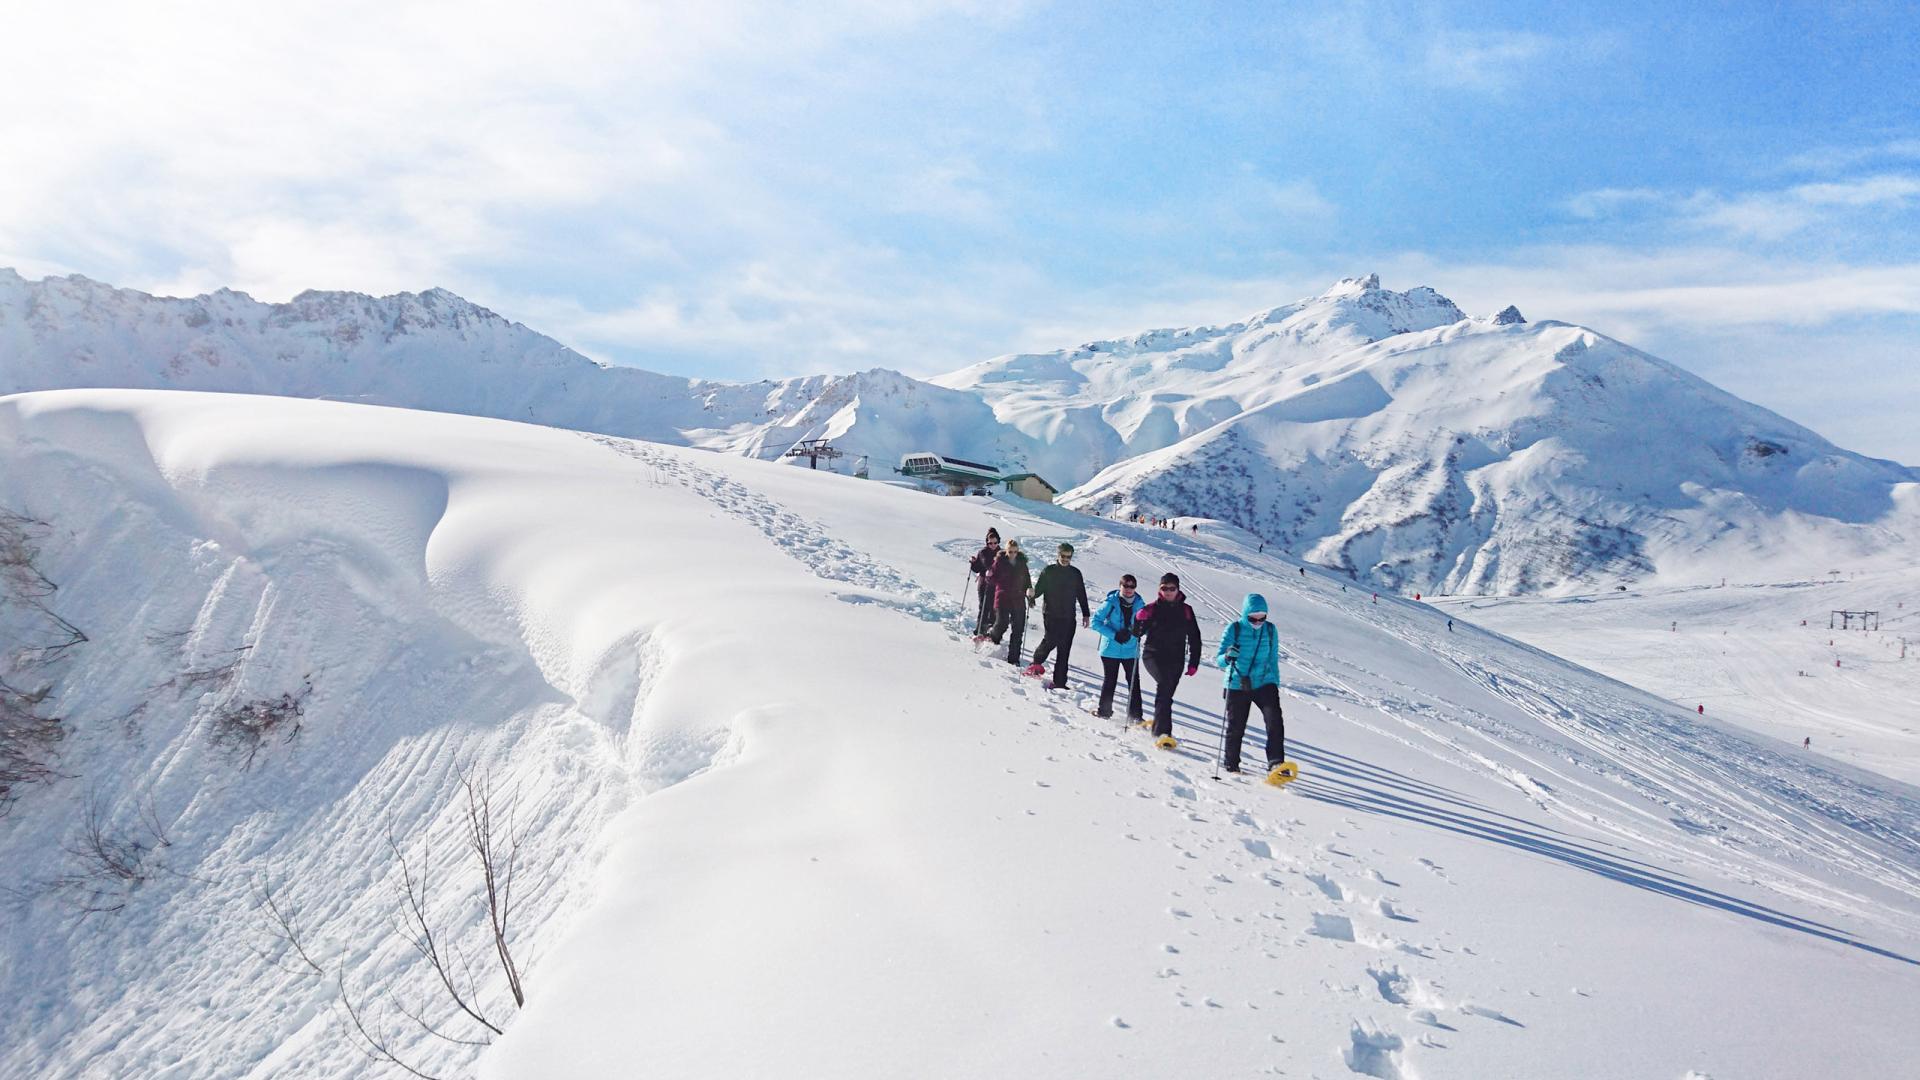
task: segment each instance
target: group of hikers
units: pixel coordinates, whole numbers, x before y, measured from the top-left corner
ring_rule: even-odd
[[[1197,675],[1203,645],[1199,622],[1174,573],[1163,574],[1152,600],[1138,594],[1136,576],[1124,573],[1097,610],[1090,609],[1083,575],[1072,563],[1074,547],[1060,542],[1055,562],[1043,568],[1036,580],[1017,539],[1002,544],[997,529],[988,529],[983,547],[970,558],[970,572],[979,577],[974,642],[1008,643],[1007,662],[1020,666],[1027,608],[1039,605],[1044,631],[1025,673],[1043,677],[1048,656],[1053,656],[1052,686],[1064,689],[1076,623],[1099,634],[1103,678],[1095,716],[1111,718],[1119,679],[1124,676],[1128,687],[1127,718],[1145,725],[1138,671],[1143,665],[1155,682],[1152,729],[1157,744],[1169,749],[1177,745],[1172,735],[1174,697],[1181,678]],[[1261,594],[1247,594],[1240,617],[1223,629],[1213,662],[1224,671],[1226,710],[1224,768],[1239,773],[1245,729],[1252,708],[1259,707],[1266,728],[1269,771],[1284,763],[1284,729],[1278,690],[1278,634],[1268,619],[1268,604]]]

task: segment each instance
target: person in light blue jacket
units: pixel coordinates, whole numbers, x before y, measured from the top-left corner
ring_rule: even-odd
[[[1138,677],[1139,640],[1135,635],[1134,618],[1143,603],[1136,593],[1136,578],[1127,573],[1120,580],[1119,588],[1110,592],[1091,620],[1091,627],[1103,638],[1099,651],[1104,671],[1102,687],[1096,715],[1110,718],[1119,674],[1125,672],[1129,688],[1128,719],[1136,722],[1144,719]]]
[[[1268,620],[1268,603],[1262,595],[1250,592],[1244,599],[1242,617],[1224,629],[1217,647],[1215,662],[1224,672],[1227,724],[1224,767],[1230,772],[1239,772],[1243,740],[1251,706],[1259,705],[1266,727],[1266,752],[1269,772],[1284,761],[1284,721],[1278,695],[1278,631]]]

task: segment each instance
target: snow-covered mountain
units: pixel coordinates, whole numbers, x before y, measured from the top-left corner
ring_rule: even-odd
[[[1045,444],[1035,458],[1076,486],[1062,502],[1096,512],[1221,520],[1316,562],[1411,592],[1554,592],[1642,579],[1707,580],[1733,574],[1805,574],[1821,561],[1884,561],[1920,535],[1920,472],[1839,449],[1818,435],[1658,359],[1585,328],[1554,322],[1529,323],[1511,306],[1491,318],[1471,319],[1430,288],[1393,293],[1373,277],[1343,280],[1324,294],[1229,326],[1157,331],[1047,354],[1001,357],[933,380],[982,394],[1003,420]]]
[[[9,1077],[631,1077],[1468,1077],[1897,1076],[1920,1054],[1912,1012],[1920,954],[1920,802],[1911,788],[1718,722],[1413,602],[1367,594],[1223,534],[1179,535],[1035,504],[943,498],[730,456],[473,417],[234,394],[91,390],[0,396],[0,639],[43,646],[0,655],[1,706],[53,722],[63,739],[6,742],[52,770],[11,785],[0,827],[0,1074]],[[1083,630],[1067,690],[1054,693],[968,640],[958,571],[988,524],[1037,548],[1071,538],[1090,583],[1178,571],[1211,654],[1246,592],[1266,594],[1280,635],[1287,745],[1303,776],[1283,791],[1216,770],[1218,674],[1180,683],[1171,752],[1128,725],[1087,714],[1100,670]],[[505,972],[486,898],[512,858]],[[486,796],[493,860],[472,849],[476,817],[464,778]]]
[[[1288,368],[1274,379],[1274,399],[1159,451],[1115,464],[1069,494],[1071,506],[1222,519],[1319,563],[1409,591],[1486,593],[1558,591],[1659,577],[1676,581],[1822,572],[1834,561],[1855,565],[1892,560],[1920,531],[1920,475],[1903,466],[1850,453],[1784,418],[1725,393],[1672,365],[1580,326],[1525,322],[1510,315],[1397,335]]]
[[[309,292],[285,304],[265,304],[231,291],[171,300],[71,277],[32,282],[0,269],[0,392],[88,386],[195,389],[330,398],[520,420],[752,456],[777,457],[799,439],[827,437],[884,476],[905,452],[929,449],[1042,473],[1077,509],[1223,521],[1304,557],[1389,587],[1424,592],[1559,592],[1642,580],[1707,581],[1730,575],[1773,580],[1891,558],[1920,536],[1920,473],[1856,454],[1655,358],[1583,327],[1526,320],[1513,308],[1475,320],[1433,289],[1387,290],[1376,276],[1345,279],[1324,293],[1226,326],[1158,330],[1041,354],[1002,356],[925,382],[888,370],[736,384],[602,366],[548,338],[442,290],[385,297]]]
[[[869,454],[874,471],[891,469],[903,453],[937,447],[958,455],[998,460],[1023,457],[1026,441],[998,423],[978,397],[937,387],[888,370],[740,383],[685,378],[599,364],[543,335],[441,289],[376,298],[359,293],[309,291],[283,304],[267,304],[230,290],[185,299],[157,297],[72,276],[30,282],[0,267],[0,392],[87,387],[183,389],[345,400],[515,420],[773,458],[801,439],[830,437],[850,454]]]

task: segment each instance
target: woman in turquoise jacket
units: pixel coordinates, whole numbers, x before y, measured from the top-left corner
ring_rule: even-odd
[[[1118,676],[1122,671],[1126,674],[1129,690],[1128,719],[1134,721],[1143,720],[1143,713],[1137,667],[1139,640],[1134,635],[1134,617],[1143,603],[1136,593],[1136,578],[1127,573],[1120,578],[1119,588],[1108,593],[1106,599],[1092,618],[1090,626],[1103,638],[1099,651],[1104,670],[1103,682],[1096,716],[1111,717]]]
[[[1224,672],[1227,723],[1224,766],[1230,772],[1239,772],[1243,740],[1251,706],[1259,706],[1266,726],[1266,752],[1269,773],[1284,762],[1284,720],[1278,696],[1278,631],[1268,620],[1268,604],[1261,594],[1246,595],[1241,618],[1225,628],[1218,644],[1215,662]]]

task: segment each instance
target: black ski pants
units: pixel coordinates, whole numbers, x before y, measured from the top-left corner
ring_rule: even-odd
[[[1143,657],[1145,665],[1155,681],[1153,733],[1155,737],[1172,734],[1173,717],[1172,713],[1176,689],[1184,671],[1183,657],[1178,651],[1170,653],[1146,652]]]
[[[1104,674],[1097,713],[1101,717],[1110,717],[1119,675],[1125,673],[1129,694],[1127,713],[1129,720],[1139,720],[1143,715],[1137,659],[1109,657],[1102,656]]]
[[[1026,619],[1026,610],[1019,602],[1013,601],[995,611],[995,619],[991,639],[996,646],[1005,638],[1009,640],[1008,662],[1016,665],[1020,663]]]
[[[1251,707],[1258,705],[1265,723],[1267,763],[1269,770],[1284,760],[1284,722],[1278,694],[1278,686],[1270,684],[1258,687],[1250,691],[1237,689],[1225,691],[1227,729],[1225,743],[1225,766],[1230,769],[1239,767],[1242,754],[1242,745]]]
[[[975,630],[976,636],[991,634],[995,624],[995,617],[992,586],[985,577],[982,577],[978,590],[979,606]]]
[[[1056,654],[1055,664],[1052,676],[1052,687],[1064,688],[1068,681],[1069,657],[1076,626],[1075,618],[1070,611],[1066,616],[1043,614],[1043,637],[1033,656],[1033,664],[1044,665],[1050,651]]]

